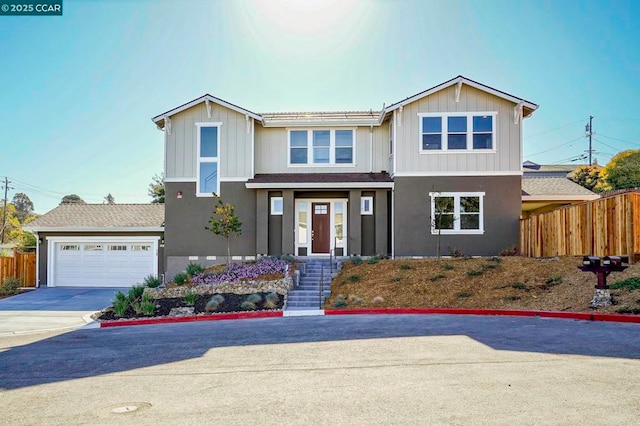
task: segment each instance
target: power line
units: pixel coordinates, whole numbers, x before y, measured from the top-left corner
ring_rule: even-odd
[[[640,146],[640,143],[628,141],[617,138],[612,137],[598,133],[598,135],[604,137],[608,139],[615,140],[620,142],[627,143],[632,145],[636,145]]]
[[[534,154],[526,155],[526,157],[531,157],[535,156],[551,151],[570,144],[579,140],[583,138],[583,136],[581,136],[574,139],[564,143],[556,146],[552,148]]]
[[[527,137],[527,140],[541,135],[555,131],[572,125],[582,122],[582,118],[574,122],[563,125],[560,126],[552,129],[543,131]]]

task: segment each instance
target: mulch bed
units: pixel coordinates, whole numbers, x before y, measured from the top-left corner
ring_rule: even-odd
[[[184,298],[164,298],[155,300],[156,308],[153,315],[145,315],[137,314],[130,306],[125,315],[121,317],[116,316],[112,308],[108,308],[103,311],[95,319],[99,321],[111,321],[125,318],[129,319],[158,317],[169,316],[170,312],[173,308],[188,307],[185,302]],[[207,302],[211,299],[212,295],[197,295],[194,307],[194,314],[209,314],[237,312],[250,312],[241,308],[242,303],[246,300],[249,295],[241,295],[230,293],[223,293],[224,300],[215,312],[210,312],[205,309]],[[280,295],[275,307],[271,309],[265,308],[265,297],[267,293],[259,293],[262,297],[262,301],[256,303],[256,309],[251,311],[274,310],[282,310],[284,302],[284,296]]]

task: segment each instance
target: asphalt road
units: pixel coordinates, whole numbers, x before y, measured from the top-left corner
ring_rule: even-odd
[[[277,318],[79,330],[57,335],[0,337],[0,400],[3,423],[8,424],[337,424],[597,424],[636,425],[640,415],[640,325],[552,319],[437,315],[402,315],[394,316],[346,316]]]

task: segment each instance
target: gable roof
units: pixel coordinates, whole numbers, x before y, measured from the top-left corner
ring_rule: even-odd
[[[536,199],[537,200],[586,200],[599,198],[599,195],[591,191],[564,177],[532,177],[530,178],[522,179],[522,189],[523,201]]]
[[[263,126],[268,127],[311,126],[339,126],[343,125],[352,126],[365,126],[378,125],[381,111],[370,111],[341,111],[319,112],[293,112],[263,113]]]
[[[153,121],[157,126],[160,129],[164,128],[165,122],[165,118],[169,117],[203,102],[209,101],[222,106],[228,108],[241,114],[247,115],[252,118],[262,122],[262,117],[258,114],[246,109],[231,103],[215,97],[209,94],[206,94],[202,96],[177,107],[167,111],[152,118]]]
[[[523,105],[523,116],[526,117],[530,116],[538,107],[538,105],[534,103],[499,90],[459,75],[459,76],[416,94],[396,103],[392,104],[384,109],[385,114],[437,92],[457,84],[465,84],[482,91],[487,92],[503,99],[505,99],[514,103]]]
[[[164,204],[62,204],[26,225],[24,229],[31,232],[61,231],[164,231]]]

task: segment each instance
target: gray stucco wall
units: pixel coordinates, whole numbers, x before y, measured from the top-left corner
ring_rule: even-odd
[[[195,182],[166,182],[165,211],[165,249],[167,277],[170,279],[173,275],[183,269],[189,262],[189,256],[197,256],[198,260],[192,260],[204,266],[212,264],[225,262],[227,254],[227,243],[225,238],[217,236],[204,228],[209,225],[209,221],[213,213],[217,200],[211,197],[195,197]],[[231,256],[256,256],[256,196],[254,190],[246,189],[244,182],[221,182],[221,195],[223,202],[235,205],[237,214],[242,223],[242,235],[230,238]],[[216,256],[216,260],[206,260],[207,256]],[[182,198],[177,198],[178,191],[182,191]]]
[[[495,255],[504,249],[518,245],[519,235],[519,218],[521,211],[521,176],[479,176],[477,177],[425,177],[395,178],[394,205],[394,228],[395,256],[436,256],[437,236],[430,233],[430,205],[429,192],[485,192],[484,203],[484,235],[441,235],[441,254],[448,255],[448,247],[458,248],[464,255]]]

